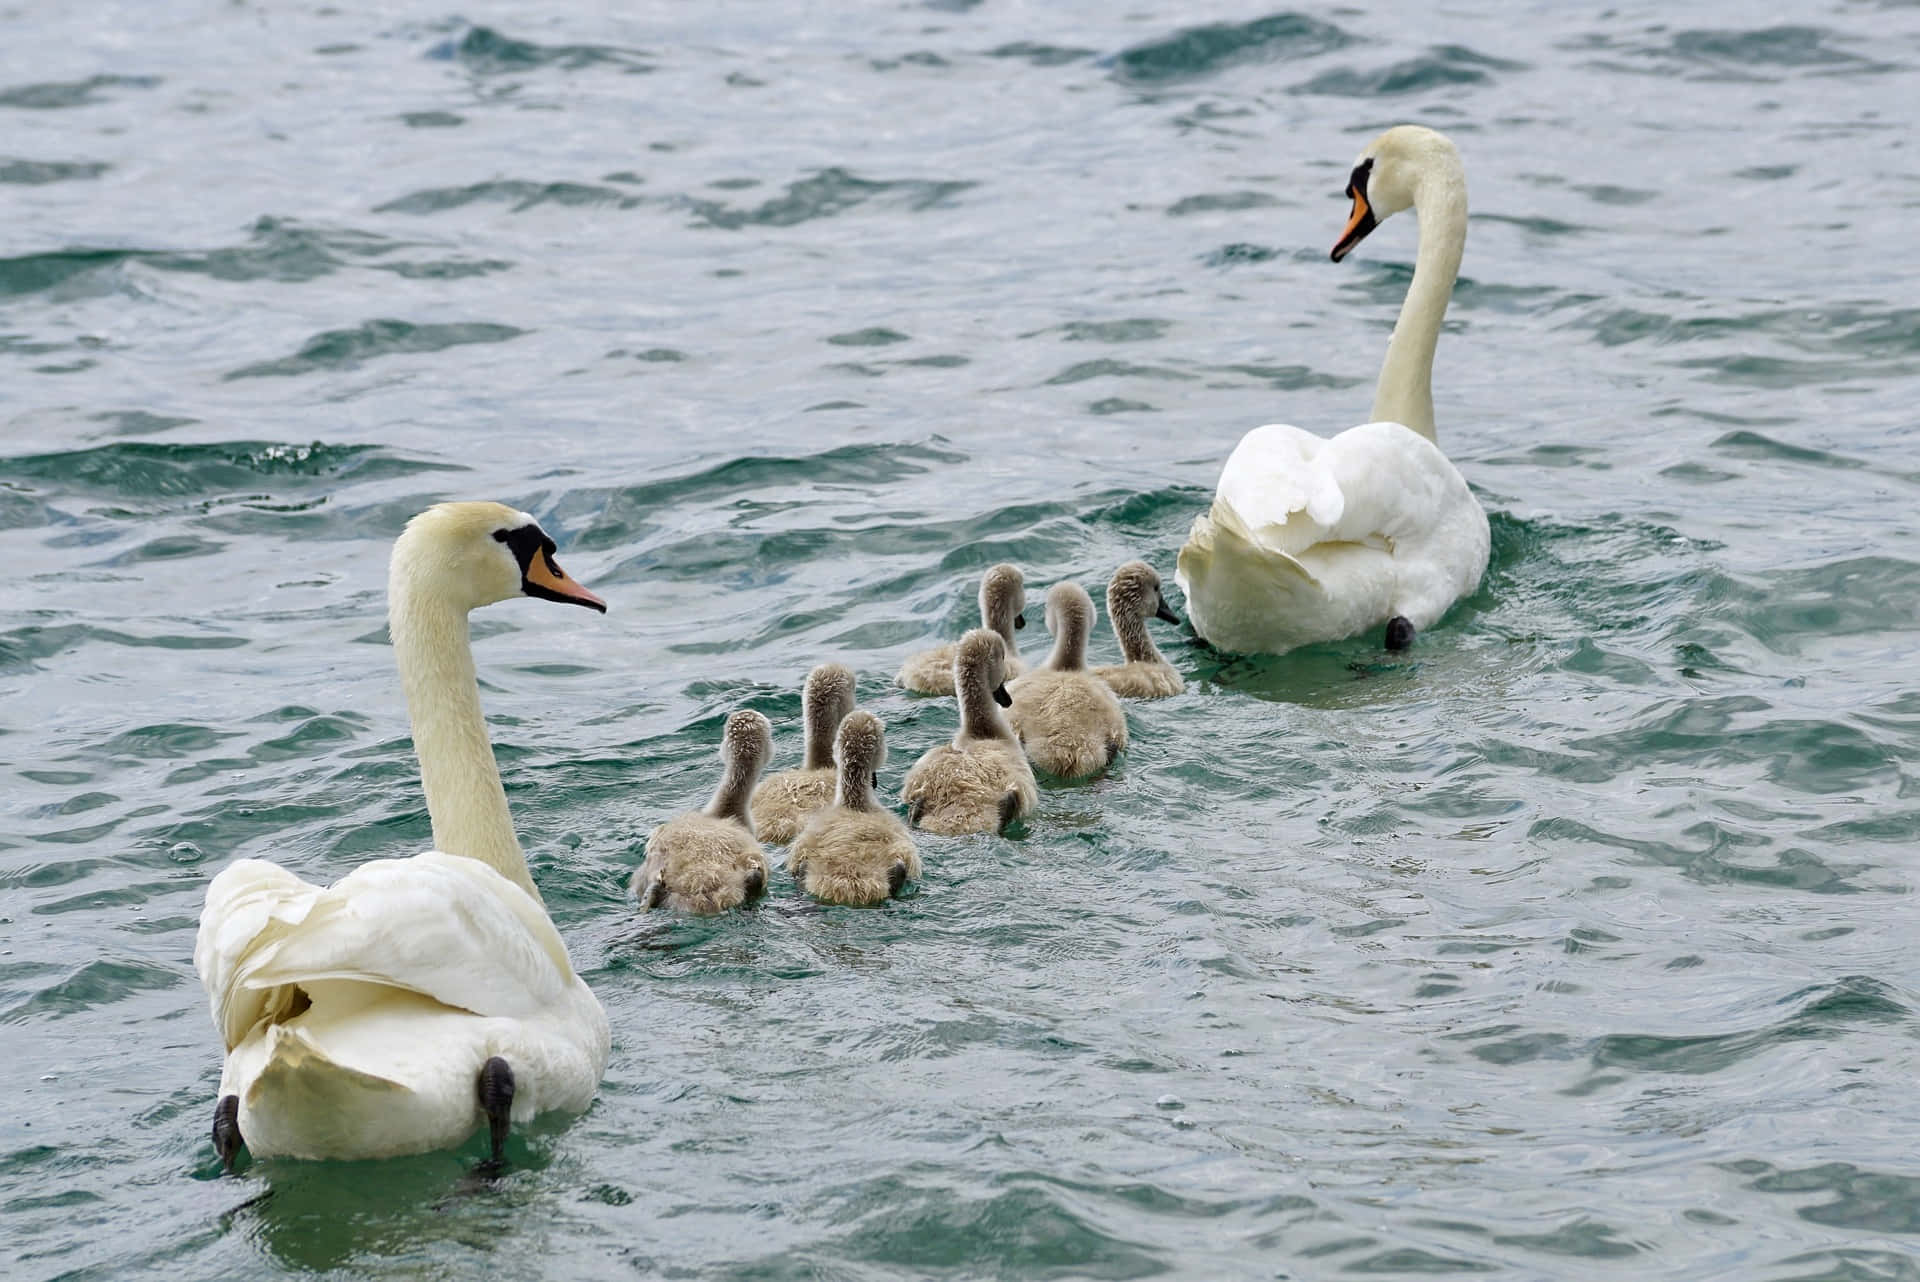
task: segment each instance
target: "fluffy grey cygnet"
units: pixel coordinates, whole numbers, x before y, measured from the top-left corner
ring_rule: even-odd
[[[1012,820],[1030,813],[1037,803],[1037,785],[1026,756],[999,708],[1011,702],[1005,687],[1005,643],[996,632],[976,628],[961,639],[954,660],[954,676],[961,726],[952,743],[929,750],[911,767],[902,787],[902,799],[909,807],[909,818],[918,828],[941,834],[996,832]]]
[[[1024,607],[1025,603],[1024,581],[1020,571],[1014,565],[1003,563],[991,567],[983,577],[979,593],[979,604],[982,626],[1001,635],[1006,651],[1005,671],[1007,678],[1017,677],[1026,670],[1019,657],[1015,631],[1025,625]],[[919,653],[906,660],[896,679],[898,684],[909,691],[940,695],[954,695],[953,661],[960,643],[954,642]]]
[[[832,802],[835,788],[834,747],[836,730],[854,707],[855,676],[844,664],[828,663],[813,667],[803,687],[804,755],[802,768],[770,774],[753,791],[750,808],[755,834],[763,843],[789,845],[799,833],[809,815]]]
[[[1013,701],[1009,716],[1013,728],[1028,756],[1042,769],[1061,778],[1080,778],[1105,769],[1129,741],[1125,714],[1111,688],[1086,668],[1086,652],[1094,621],[1094,606],[1088,593],[1076,583],[1060,583],[1047,594],[1046,618],[1055,643],[1047,662],[1008,686]]]
[[[744,905],[765,893],[769,868],[763,850],[755,838],[748,806],[750,794],[771,752],[771,727],[766,716],[744,709],[731,714],[725,724],[720,754],[725,766],[724,778],[705,811],[683,814],[660,825],[649,835],[645,858],[631,881],[643,909],[675,908],[698,914],[714,914]]]
[[[836,738],[837,785],[833,804],[812,814],[794,844],[787,866],[810,896],[831,903],[861,907],[884,902],[921,874],[921,861],[905,823],[881,806],[874,792],[877,773],[886,760],[883,724],[871,713],[859,709],[843,719]]]
[[[1160,652],[1148,632],[1146,621],[1150,617],[1176,624],[1180,622],[1165,599],[1159,576],[1147,562],[1135,560],[1121,565],[1112,575],[1107,591],[1109,618],[1125,663],[1093,668],[1094,674],[1122,697],[1150,699],[1170,696],[1184,691],[1184,680]]]

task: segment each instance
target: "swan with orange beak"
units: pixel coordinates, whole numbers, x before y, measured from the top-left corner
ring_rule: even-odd
[[[1441,326],[1463,253],[1467,226],[1466,185],[1458,150],[1444,135],[1407,124],[1380,134],[1358,157],[1345,184],[1352,211],[1330,255],[1337,263],[1394,214],[1413,207],[1421,223],[1414,273],[1379,376],[1371,421],[1328,438],[1282,423],[1248,431],[1225,463],[1210,510],[1196,519],[1177,561],[1176,581],[1186,594],[1189,618],[1199,636],[1224,652],[1277,653],[1382,629],[1387,649],[1403,650],[1458,600],[1476,590],[1489,560],[1488,520],[1465,480],[1435,443],[1431,372]]]

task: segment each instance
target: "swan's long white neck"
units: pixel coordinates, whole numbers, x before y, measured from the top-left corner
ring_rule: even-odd
[[[481,708],[466,609],[433,590],[410,558],[395,557],[389,583],[389,629],[407,701],[436,850],[474,858],[491,867],[541,902],[515,834]]]
[[[1465,178],[1457,159],[1448,154],[1443,162],[1425,170],[1415,186],[1413,203],[1419,222],[1419,239],[1413,277],[1390,341],[1377,385],[1371,420],[1399,422],[1434,441],[1435,431],[1431,385],[1433,362],[1441,327],[1463,254],[1468,216]]]

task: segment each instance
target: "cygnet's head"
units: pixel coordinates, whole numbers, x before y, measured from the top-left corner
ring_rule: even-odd
[[[721,758],[728,768],[729,775],[734,777],[757,778],[771,755],[772,735],[770,722],[763,714],[752,710],[739,710],[729,715],[724,726],[720,751]]]
[[[983,576],[979,599],[981,617],[984,625],[1006,636],[1014,629],[1025,628],[1024,610],[1025,600],[1023,576],[1018,568],[1007,563],[993,565]]]
[[[605,613],[606,602],[566,575],[554,559],[556,545],[531,515],[494,502],[471,501],[436,504],[413,518],[395,544],[390,565],[390,592],[396,600],[430,593],[468,611],[519,595],[585,606]]]
[[[1078,637],[1083,644],[1090,635],[1094,623],[1095,609],[1090,595],[1077,583],[1061,582],[1048,591],[1046,606],[1046,620],[1049,633],[1057,639],[1065,637]]]
[[[843,664],[831,662],[817,665],[809,672],[803,687],[803,708],[808,716],[819,715],[835,727],[852,710],[855,696],[855,678],[853,672]]]
[[[883,725],[876,715],[864,710],[855,710],[842,721],[836,735],[834,750],[835,764],[842,778],[867,778],[873,787],[878,785],[878,772],[885,763],[886,755]]]
[[[1000,634],[989,629],[973,629],[962,637],[955,651],[954,672],[956,690],[964,693],[971,679],[980,681],[1001,707],[1012,707],[1012,700],[1005,687],[1006,645]]]
[[[1402,125],[1389,129],[1371,142],[1357,157],[1344,193],[1354,202],[1348,223],[1331,252],[1332,261],[1339,262],[1385,219],[1412,206],[1423,183],[1436,176],[1463,182],[1462,168],[1457,149],[1446,136],[1422,126]]]
[[[1117,622],[1123,620],[1143,620],[1151,616],[1177,625],[1180,621],[1165,599],[1160,578],[1150,565],[1143,561],[1126,562],[1115,571],[1108,586],[1107,597],[1110,618]]]

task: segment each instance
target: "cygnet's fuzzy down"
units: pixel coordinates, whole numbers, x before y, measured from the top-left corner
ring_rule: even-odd
[[[674,908],[698,914],[713,914],[745,905],[765,893],[769,869],[764,852],[755,837],[746,803],[771,751],[771,725],[761,713],[745,710],[730,715],[724,728],[721,755],[726,767],[722,783],[704,811],[685,814],[663,823],[650,834],[644,860],[631,881],[643,910]]]
[[[877,773],[885,759],[884,730],[877,716],[858,710],[843,720],[836,738],[837,786],[834,804],[811,815],[793,846],[787,866],[808,894],[825,902],[854,906],[876,905],[898,894],[907,881],[920,877],[921,861],[908,830],[898,817],[881,807],[874,792]]]

